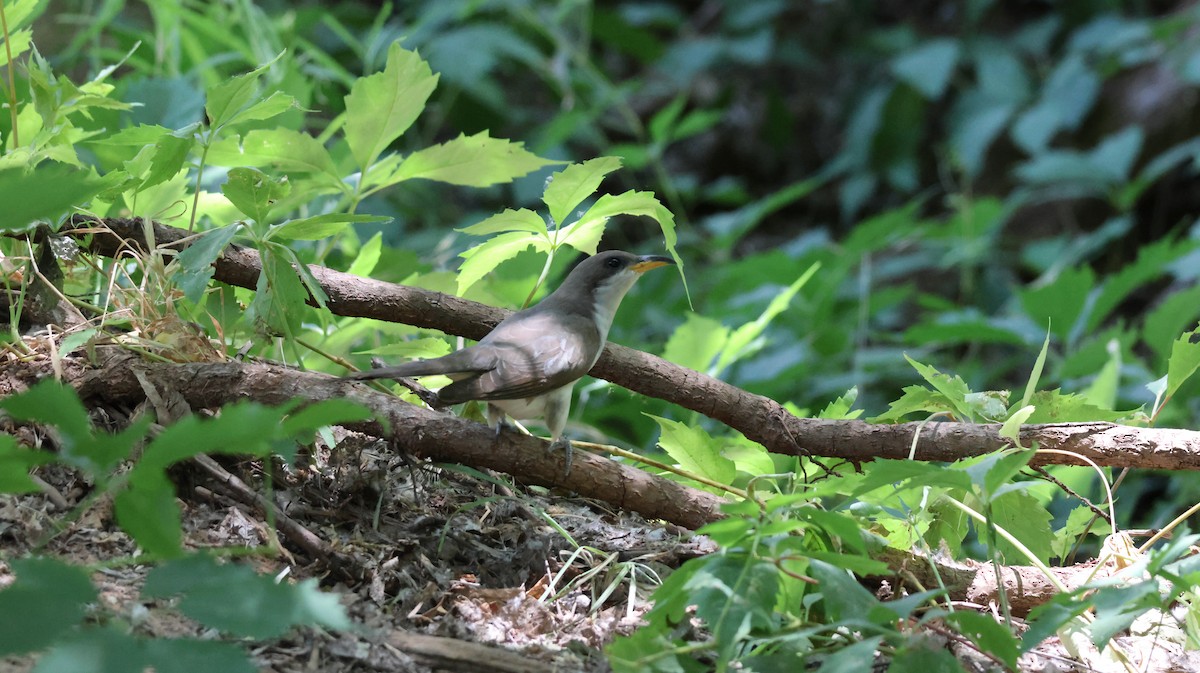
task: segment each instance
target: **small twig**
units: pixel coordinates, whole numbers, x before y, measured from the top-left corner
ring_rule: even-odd
[[[1081,502],[1094,513],[1096,517],[1112,524],[1107,513],[1065,484],[1053,476],[1044,468],[1037,466],[1031,466],[1030,469],[1046,480],[1054,484],[1069,495],[1077,499]]]
[[[244,504],[251,506],[264,513],[273,509],[277,528],[288,539],[310,555],[324,561],[332,561],[334,566],[339,565],[338,555],[326,543],[313,533],[277,508],[264,497],[252,489],[236,476],[230,473],[208,455],[199,455],[192,460],[227,490],[229,495]]]

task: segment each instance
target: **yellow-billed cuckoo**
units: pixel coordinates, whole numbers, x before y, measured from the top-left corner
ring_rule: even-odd
[[[543,418],[554,440],[549,449],[563,448],[566,453],[566,473],[571,469],[571,444],[563,435],[569,411],[573,384],[593,367],[603,350],[615,314],[622,298],[644,271],[675,262],[664,256],[638,256],[621,250],[598,253],[578,264],[555,291],[536,305],[520,311],[503,320],[477,344],[442,357],[355,373],[344,378],[359,380],[386,378],[391,379],[440,374],[448,375],[453,381],[435,393],[434,406],[446,406],[473,400],[488,401],[488,422],[499,432],[506,414],[516,419]]]

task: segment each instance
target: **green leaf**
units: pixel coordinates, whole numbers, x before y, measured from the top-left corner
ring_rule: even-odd
[[[718,375],[731,365],[761,348],[760,338],[774,318],[784,311],[798,292],[820,268],[820,263],[814,263],[788,287],[774,297],[760,316],[755,320],[739,327],[731,333],[712,370]]]
[[[503,262],[514,257],[531,246],[540,249],[547,249],[548,243],[539,236],[519,231],[497,235],[487,241],[465,251],[460,255],[464,260],[459,269],[457,280],[457,293],[461,296],[468,289]]]
[[[54,221],[62,214],[74,207],[84,205],[105,186],[100,180],[86,173],[61,165],[39,165],[30,171],[19,169],[0,170],[0,203],[5,204],[0,210],[0,231],[22,232],[31,230],[42,220]]]
[[[1171,263],[1196,248],[1197,243],[1193,241],[1175,241],[1169,237],[1139,248],[1136,260],[1132,263],[1125,266],[1118,272],[1107,277],[1101,286],[1088,316],[1086,329],[1090,331],[1098,329],[1101,322],[1105,319],[1133,292],[1144,285],[1157,281],[1162,278],[1163,270]]]
[[[465,186],[483,187],[512,181],[542,167],[563,162],[541,158],[525,150],[523,144],[491,137],[484,131],[471,136],[462,135],[450,141],[414,152],[405,158],[392,177],[393,182],[416,178],[421,178]]]
[[[630,215],[650,217],[658,221],[668,239],[668,249],[673,248],[674,222],[669,213],[651,192],[630,190],[619,195],[606,194],[602,196],[573,224],[560,232],[559,242],[569,244],[577,249],[590,254],[595,254],[596,250],[593,244],[590,249],[578,246],[579,241],[573,239],[569,232],[582,230],[586,225],[599,223],[601,228],[608,219],[617,215]],[[664,220],[664,212],[669,220]],[[669,225],[670,235],[666,234]]]
[[[392,342],[380,347],[363,351],[357,351],[356,354],[364,354],[398,356],[410,358],[421,358],[426,359],[443,356],[450,352],[451,346],[445,339],[433,337]]]
[[[821,591],[822,603],[827,614],[834,620],[845,620],[864,619],[879,605],[879,601],[846,570],[821,560],[813,560],[810,564],[809,572],[817,581]]]
[[[1182,384],[1193,375],[1200,366],[1200,328],[1182,335],[1173,343],[1168,363],[1166,398],[1172,397],[1179,389]]]
[[[696,473],[723,484],[731,484],[736,474],[736,467],[733,462],[721,454],[721,441],[713,437],[699,427],[689,426],[679,422],[648,414],[644,414],[658,423],[662,432],[657,444],[685,470]]]
[[[1111,339],[1106,345],[1109,357],[1092,382],[1082,394],[1089,403],[1103,409],[1112,410],[1116,404],[1119,387],[1122,362],[1121,343],[1116,339]]]
[[[347,270],[348,274],[364,277],[369,276],[378,264],[382,254],[382,232],[376,232],[359,250],[357,255],[351,265]]]
[[[502,212],[473,225],[457,230],[463,233],[479,236],[486,236],[503,232],[516,232],[521,231],[548,237],[546,222],[533,211],[523,208],[518,210],[506,209]]]
[[[280,433],[285,437],[293,438],[299,441],[309,441],[313,432],[325,426],[346,422],[367,420],[373,416],[370,410],[360,404],[340,399],[332,399],[306,405],[287,416],[280,425]]]
[[[40,657],[32,673],[140,673],[146,669],[147,664],[144,654],[143,641],[134,637],[114,626],[90,627],[67,634]]]
[[[392,221],[392,217],[341,213],[329,213],[310,217],[287,221],[271,228],[268,234],[268,238],[275,239],[304,240],[320,240],[341,232],[351,223],[384,222]]]
[[[1031,371],[1023,396],[1018,406],[1022,408],[1028,406],[1033,395],[1036,391],[1041,376],[1043,372],[1050,341],[1050,332],[1048,328],[1042,348]]]
[[[199,302],[215,270],[213,265],[226,247],[237,233],[241,225],[236,223],[205,232],[177,256],[173,266],[176,270],[174,277],[175,283],[188,299],[195,303]]]
[[[1176,336],[1185,331],[1190,326],[1195,326],[1200,315],[1200,285],[1173,292],[1167,296],[1145,316],[1142,329],[1142,339],[1159,358],[1158,362],[1165,363],[1169,356],[1172,344]]]
[[[892,72],[901,80],[913,87],[929,100],[935,100],[941,97],[949,82],[959,58],[959,45],[957,41],[947,38],[925,41],[918,47],[896,58],[891,64]]]
[[[278,181],[272,179],[262,172],[252,168],[239,167],[229,170],[227,181],[221,187],[222,192],[236,208],[256,223],[267,224],[270,211],[274,203],[288,195],[292,189],[285,178]]]
[[[239,142],[234,136],[215,143],[209,151],[209,161],[215,165],[236,166],[261,166],[272,165],[290,173],[318,173],[326,175],[340,182],[340,177],[328,150],[318,141],[306,133],[284,128],[250,130]]]
[[[11,493],[16,494],[40,491],[39,485],[30,477],[29,472],[33,467],[54,462],[56,458],[54,454],[44,451],[29,449],[18,444],[13,436],[5,434],[0,436],[0,493]]]
[[[119,524],[145,551],[163,558],[178,557],[182,551],[182,517],[173,486],[162,471],[155,469],[141,469],[140,465],[131,472],[128,488],[117,493],[114,499],[114,511]]]
[[[919,639],[912,639],[909,646],[898,649],[894,654],[887,669],[887,673],[964,673],[964,668],[951,653],[943,649],[933,649],[930,645]]]
[[[148,573],[142,594],[148,598],[163,598],[177,594],[183,594],[178,607],[184,614],[207,626],[241,637],[264,639],[278,637],[296,625],[318,625],[336,629],[348,629],[351,625],[335,595],[322,593],[317,589],[316,580],[306,580],[296,585],[275,582],[272,578],[259,575],[248,567],[231,563],[220,565],[205,556],[193,556],[159,566]]]
[[[566,224],[571,212],[596,191],[606,175],[620,168],[622,160],[618,157],[601,157],[578,164],[573,164],[551,176],[551,181],[547,186],[542,199],[549,209],[552,220],[560,227]]]
[[[33,652],[44,648],[52,643],[61,635],[80,624],[86,613],[87,604],[97,601],[97,593],[84,570],[53,559],[39,558],[13,559],[7,561],[15,579],[0,592],[0,656]]]
[[[1049,323],[1049,328],[1062,342],[1069,342],[1072,330],[1087,304],[1087,298],[1095,284],[1095,276],[1090,267],[1086,265],[1074,268],[1065,268],[1050,282],[1017,293],[1026,314],[1035,322],[1044,325]]]
[[[1082,395],[1063,393],[1059,389],[1036,392],[1030,401],[1036,410],[1027,421],[1032,424],[1062,422],[1083,422],[1116,421],[1131,415],[1132,411],[1117,411],[1102,409],[1090,403]]]
[[[146,662],[157,673],[256,673],[259,669],[250,660],[245,652],[235,643],[207,640],[156,638],[144,641]]]
[[[730,330],[716,320],[694,313],[688,313],[684,323],[677,327],[667,342],[663,354],[663,358],[678,365],[700,372],[708,372],[727,342]]]
[[[841,420],[846,419],[854,419],[859,417],[863,413],[862,409],[856,410],[852,410],[853,405],[857,399],[859,389],[855,386],[850,389],[843,395],[830,402],[817,416],[816,418]]]
[[[1006,530],[1019,540],[1043,562],[1047,561],[1052,554],[1053,532],[1050,525],[1052,515],[1043,503],[1033,496],[1018,491],[1010,491],[999,496],[992,502],[991,515],[996,525]],[[1024,555],[1004,539],[997,536],[997,545],[1007,563],[1028,563]]]
[[[365,171],[378,157],[384,149],[407,130],[423,110],[438,81],[438,76],[433,74],[428,65],[413,51],[403,49],[398,42],[393,42],[389,48],[387,61],[383,71],[359,79],[352,85],[350,93],[345,97],[346,121],[344,129],[345,137],[359,168]]]
[[[211,88],[207,92],[205,108],[211,128],[217,129],[233,121],[250,106],[257,95],[257,81],[265,71],[269,67],[283,55],[282,51],[276,57],[252,71],[234,77]]]
[[[181,170],[195,142],[193,130],[199,125],[194,124],[178,133],[163,136],[154,143],[154,150],[149,172],[143,178],[142,183],[138,186],[139,190],[166,182],[177,175]]]
[[[251,121],[259,121],[269,119],[285,112],[291,109],[299,107],[296,99],[289,95],[276,91],[269,95],[266,99],[260,100],[245,108],[229,119],[227,123],[233,123]]]
[[[255,321],[255,325],[271,335],[290,335],[295,333],[304,317],[309,293],[293,265],[294,253],[277,243],[268,241],[260,251],[263,267],[256,288],[256,294],[246,313],[247,317]]]
[[[882,641],[882,636],[873,636],[838,649],[822,660],[821,666],[815,673],[859,673],[873,670],[876,662],[876,653]]]
[[[1010,440],[1015,447],[1021,447],[1020,443],[1019,434],[1021,425],[1026,422],[1036,409],[1032,406],[1025,406],[1012,413],[1010,417],[1005,421],[999,431],[999,435]]]

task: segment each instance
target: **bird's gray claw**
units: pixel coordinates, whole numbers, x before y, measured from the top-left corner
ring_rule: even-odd
[[[550,444],[548,451],[552,452],[556,450],[564,450],[565,454],[565,465],[564,476],[569,475],[571,470],[573,454],[573,448],[571,442],[564,437],[559,437]]]

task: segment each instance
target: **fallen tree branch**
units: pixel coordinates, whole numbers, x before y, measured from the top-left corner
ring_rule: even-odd
[[[913,456],[920,461],[949,461],[984,454],[1012,445],[998,433],[1001,426],[949,422],[884,425],[852,420],[803,419],[792,415],[779,403],[640,351],[609,343],[591,374],[645,395],[660,398],[720,421],[775,453],[836,457],[858,462],[879,458],[907,459],[916,433],[921,432]],[[354,276],[311,264],[310,268],[329,298],[327,308],[336,315],[398,322],[478,340],[511,312],[441,293]],[[1023,426],[1020,434],[1021,444],[1079,453],[1103,466],[1200,470],[1200,433],[1181,430],[1128,427],[1107,423],[1065,423]],[[132,246],[145,248],[142,220],[104,219],[75,215],[70,223],[93,236],[89,247],[94,253],[115,256]],[[262,268],[257,251],[232,246],[215,263],[214,279],[228,284],[254,289]],[[176,246],[187,232],[155,223],[152,230],[159,246]],[[1084,464],[1062,455],[1038,454],[1031,464]],[[96,233],[97,226],[106,227],[111,233]]]
[[[69,367],[65,373],[65,382],[76,388],[85,401],[101,400],[107,403],[135,404],[146,398],[139,374],[156,389],[173,391],[194,408],[214,408],[246,400],[274,406],[297,399],[313,402],[341,398],[368,407],[374,420],[344,424],[347,428],[394,441],[399,448],[418,457],[502,470],[527,483],[568,488],[585,497],[606,501],[619,508],[637,512],[649,519],[662,519],[694,530],[721,517],[719,497],[580,450],[570,474],[565,474],[562,452],[548,453],[545,440],[506,432],[497,437],[489,427],[446,413],[420,408],[360,383],[345,382],[324,374],[303,372],[272,364],[229,362],[205,363],[148,363],[131,353],[112,347],[99,368]],[[29,365],[22,365],[24,379],[36,378]]]

